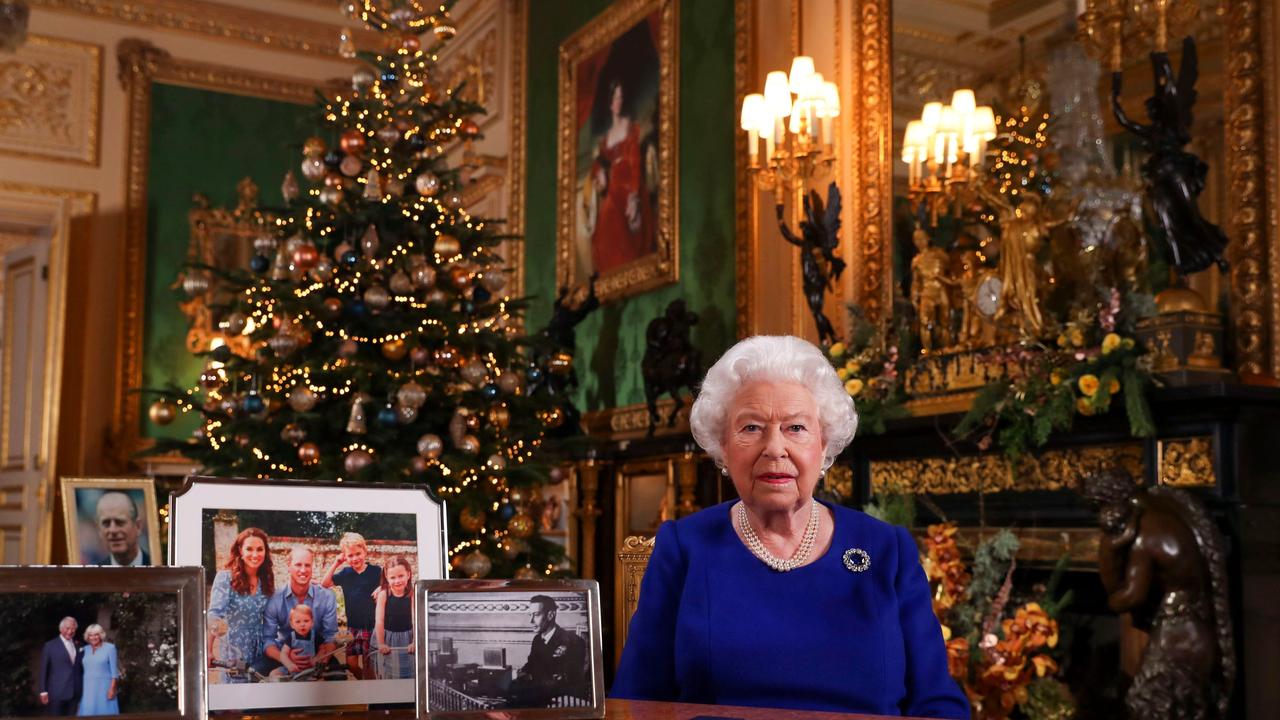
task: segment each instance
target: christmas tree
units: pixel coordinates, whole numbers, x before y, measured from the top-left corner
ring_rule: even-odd
[[[505,295],[498,222],[470,216],[463,207],[459,169],[446,166],[446,150],[479,134],[475,116],[484,110],[435,83],[435,54],[455,32],[447,15],[452,2],[366,0],[346,4],[348,12],[387,39],[384,52],[362,53],[350,87],[320,99],[316,135],[302,142],[301,185],[291,169],[282,184],[287,206],[267,215],[248,268],[230,272],[199,265],[187,269],[185,287],[218,287],[218,297],[233,299],[221,310],[226,343],[209,351],[199,387],[163,390],[151,417],[171,416],[174,408],[202,413],[203,422],[191,441],[160,441],[158,451],[180,451],[215,476],[422,483],[448,503],[452,564],[458,574],[528,577],[552,573],[563,555],[558,546],[539,537],[529,510],[536,486],[548,479],[542,434],[564,421],[558,395],[526,391],[540,376],[532,343],[519,331],[520,302]],[[356,55],[348,32],[343,35],[344,54]]]

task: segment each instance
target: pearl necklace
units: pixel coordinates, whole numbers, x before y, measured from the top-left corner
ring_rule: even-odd
[[[820,508],[815,498],[812,502],[810,515],[806,529],[800,544],[793,556],[788,559],[781,559],[772,554],[764,545],[749,521],[744,503],[740,502],[734,507],[735,521],[751,553],[773,570],[780,572],[787,572],[804,564],[813,548],[820,522]]]

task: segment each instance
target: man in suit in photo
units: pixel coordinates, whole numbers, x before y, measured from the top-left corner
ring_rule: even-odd
[[[513,695],[518,707],[544,707],[555,698],[562,695],[583,696],[587,665],[586,645],[584,640],[575,633],[556,624],[557,602],[548,595],[535,595],[530,600],[530,620],[535,632],[527,662],[520,670],[513,685]]]
[[[78,622],[72,617],[66,617],[59,623],[59,635],[45,643],[40,664],[39,679],[40,701],[46,708],[47,714],[57,716],[75,716],[82,689],[82,656],[73,639],[78,628]]]
[[[99,565],[120,566],[150,566],[151,562],[148,553],[141,547],[142,523],[136,502],[126,493],[115,491],[105,493],[100,497],[95,511],[97,528],[102,547],[108,557]]]

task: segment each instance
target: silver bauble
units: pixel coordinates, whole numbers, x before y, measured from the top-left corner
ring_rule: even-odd
[[[374,257],[380,247],[380,237],[374,225],[370,224],[360,239],[360,247],[363,254],[368,257]]]
[[[507,372],[498,377],[497,382],[498,387],[504,392],[508,394],[516,393],[520,387],[520,377],[514,372]]]
[[[296,423],[289,423],[281,430],[281,437],[284,441],[296,446],[302,442],[306,437],[306,433],[304,429]]]
[[[387,125],[377,130],[375,134],[378,140],[384,144],[390,146],[397,142],[401,136],[401,132],[395,127],[391,125]]]
[[[269,256],[274,253],[278,246],[278,241],[275,237],[268,235],[258,235],[253,240],[253,246],[256,253],[265,256]]]
[[[193,297],[202,294],[208,290],[210,282],[208,277],[202,273],[192,272],[184,277],[182,283],[183,290],[188,296]]]
[[[417,449],[419,454],[428,459],[435,459],[439,457],[443,449],[443,440],[437,435],[428,433],[421,436],[417,443]]]
[[[338,352],[340,358],[349,359],[355,356],[359,348],[358,343],[354,340],[348,338],[339,345]]]
[[[376,79],[374,72],[370,68],[362,67],[354,71],[352,75],[352,86],[355,91],[359,93],[372,86]]]
[[[345,155],[342,160],[339,167],[340,171],[345,175],[349,177],[354,177],[358,175],[363,168],[363,164],[360,158],[354,155]]]
[[[329,205],[337,205],[342,200],[342,193],[340,189],[333,187],[325,187],[320,190],[319,197],[321,201]]]
[[[488,575],[492,568],[492,561],[481,551],[477,549],[463,557],[460,568],[465,575],[471,579],[475,579],[482,578]]]
[[[356,449],[347,454],[344,460],[344,468],[348,474],[353,475],[357,474],[373,463],[373,456],[367,451],[360,449]]]
[[[468,434],[463,436],[461,440],[457,445],[459,450],[465,453],[474,455],[480,451],[480,441],[475,435]]]
[[[308,412],[315,407],[318,399],[315,393],[309,387],[302,385],[293,387],[295,388],[289,393],[288,402],[291,408],[297,412]]]
[[[363,295],[363,299],[366,305],[373,311],[379,311],[387,307],[390,301],[390,295],[385,287],[378,285],[373,285],[366,290]]]
[[[440,182],[438,177],[429,171],[424,171],[415,178],[414,183],[415,190],[421,195],[425,197],[432,197],[440,190]]]
[[[405,7],[398,7],[390,12],[389,17],[394,24],[401,28],[407,28],[414,18],[414,13],[412,9]]]
[[[470,384],[477,387],[482,384],[487,374],[487,370],[482,360],[476,359],[467,363],[462,367],[460,372],[464,380]]]
[[[400,296],[408,295],[413,292],[414,286],[408,275],[401,271],[397,271],[391,277],[389,281],[389,286],[392,292]]]
[[[506,459],[500,454],[495,453],[487,459],[486,464],[489,469],[496,471],[504,470],[506,466]]]
[[[314,182],[318,182],[322,180],[326,173],[326,168],[322,158],[307,158],[302,161],[301,166],[302,175],[309,181]]]
[[[395,409],[397,420],[401,425],[407,425],[412,423],[417,419],[418,413],[418,408],[406,405],[397,405]]]
[[[411,380],[397,390],[396,397],[397,401],[402,405],[420,409],[425,402],[428,395],[422,386]]]
[[[412,280],[414,285],[421,289],[430,289],[436,280],[436,271],[431,265],[423,265],[413,269]]]
[[[241,335],[247,326],[247,317],[242,313],[238,312],[234,312],[228,315],[224,323],[225,327],[228,333],[232,335]]]
[[[481,275],[479,279],[481,286],[492,293],[498,293],[505,285],[507,280],[505,275],[500,269],[496,268],[486,269]]]
[[[442,199],[442,203],[447,209],[455,211],[459,210],[463,205],[463,198],[461,194],[455,191],[447,192]]]
[[[334,266],[327,258],[321,257],[313,267],[310,272],[311,276],[316,280],[320,282],[325,282],[332,278],[334,271]]]
[[[277,358],[283,358],[288,356],[298,349],[299,345],[298,339],[291,334],[285,333],[279,333],[268,339],[268,344]]]

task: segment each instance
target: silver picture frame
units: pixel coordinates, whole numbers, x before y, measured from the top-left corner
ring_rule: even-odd
[[[4,643],[25,646],[8,654],[25,653],[31,675],[28,688],[0,688],[0,716],[23,718],[49,717],[47,707],[39,704],[39,667],[45,656],[36,654],[37,648],[57,638],[62,618],[81,616],[74,637],[78,663],[85,650],[79,645],[90,624],[100,624],[107,642],[124,649],[116,654],[121,684],[116,696],[121,716],[141,720],[202,720],[207,717],[205,685],[206,645],[203,568],[197,567],[102,567],[0,566],[0,614],[7,626]],[[166,686],[173,689],[175,705],[171,712],[152,707],[135,712],[128,710],[128,701],[141,708],[147,703],[138,700],[141,690],[149,690],[151,704],[168,704],[156,696]],[[172,662],[174,675],[133,680],[144,668],[152,671]],[[140,624],[164,626],[151,636],[142,634]],[[32,714],[19,709],[28,705],[38,710]],[[126,618],[133,623],[131,627],[122,626]],[[34,696],[34,702],[17,694]],[[16,616],[21,607],[25,620]]]
[[[599,584],[593,580],[420,580],[414,593],[417,618],[417,717],[438,720],[502,717],[508,720],[572,720],[605,717],[605,700]]]

